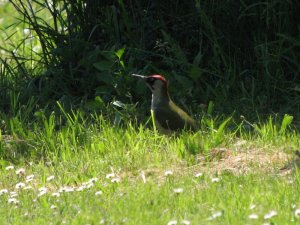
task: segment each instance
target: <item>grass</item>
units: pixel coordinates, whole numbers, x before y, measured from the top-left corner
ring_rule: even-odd
[[[300,216],[299,186],[300,178],[298,169],[299,159],[292,153],[299,148],[300,134],[294,126],[294,116],[271,116],[266,120],[257,117],[255,123],[243,117],[237,120],[234,116],[214,116],[214,105],[225,110],[230,100],[236,108],[242,108],[237,114],[255,108],[257,99],[265,106],[268,99],[273,99],[268,91],[266,100],[257,94],[261,86],[273,87],[271,82],[260,85],[245,66],[240,74],[250,74],[248,80],[240,82],[232,76],[239,72],[240,63],[230,64],[225,51],[221,46],[216,28],[224,28],[223,24],[235,24],[221,20],[215,25],[210,20],[214,14],[197,6],[203,22],[203,32],[210,41],[202,46],[211,46],[215,56],[203,55],[207,51],[201,47],[198,54],[188,55],[195,58],[189,75],[196,81],[195,97],[199,91],[209,103],[207,108],[199,118],[200,130],[195,133],[183,133],[175,137],[162,136],[151,128],[151,118],[144,124],[133,122],[138,110],[133,106],[125,103],[123,109],[114,109],[98,96],[95,100],[79,106],[64,104],[68,96],[60,97],[57,105],[47,102],[40,108],[38,99],[42,96],[36,95],[29,85],[25,94],[19,84],[41,73],[41,47],[36,37],[31,38],[30,22],[16,14],[11,4],[6,1],[0,1],[0,30],[1,55],[0,80],[1,107],[0,116],[0,210],[1,224],[188,224],[299,224]],[[108,74],[116,74],[120,77],[119,95],[133,97],[126,91],[135,84],[126,80],[124,74],[136,70],[135,59],[131,51],[139,46],[129,46],[129,51],[116,44],[112,51],[115,58],[100,54],[106,51],[93,48],[91,60],[99,64],[82,61],[84,68],[92,69],[95,65]],[[172,39],[173,35],[162,30],[164,44],[171,49],[167,56],[156,51],[139,49],[137,53],[149,61],[151,54],[162,57],[165,62],[152,65],[145,65],[144,71],[160,68],[167,63],[177,69],[175,62],[184,65],[190,64],[183,47],[177,43],[199,43],[197,39],[191,42]],[[140,40],[134,29],[130,31],[130,14],[124,6],[121,11],[120,26],[103,23],[104,28],[108,27],[114,33],[123,27],[127,27],[133,43],[148,42],[146,38]],[[192,86],[185,77],[177,74],[189,68],[171,72],[173,80],[178,80],[180,89],[187,90]],[[225,65],[226,74],[229,78],[220,89],[213,78],[210,84],[210,74],[224,74],[221,63]],[[268,42],[261,46],[257,42],[258,62],[267,52]],[[239,18],[239,22],[252,14],[256,4],[246,8]],[[299,56],[288,55],[284,57],[291,62]],[[112,94],[106,84],[105,89],[97,92]],[[283,40],[293,42],[297,46],[297,41],[290,41],[289,36],[281,36]],[[201,81],[195,78],[203,73],[207,73]],[[37,10],[36,19],[45,11]],[[265,78],[270,75],[263,70],[262,74]],[[205,61],[203,57],[211,67],[206,69]],[[61,74],[55,74],[60,82]],[[270,60],[261,62],[269,65]],[[76,72],[77,64],[71,71]],[[135,10],[141,14],[145,10]],[[48,34],[44,33],[44,37],[48,40]],[[53,25],[50,19],[48,28]],[[13,53],[18,57],[12,60]],[[235,93],[230,89],[236,86]],[[244,39],[238,38],[243,45]],[[53,44],[50,40],[49,51]],[[115,13],[105,12],[109,16]],[[297,105],[297,98],[292,104]],[[101,114],[100,110],[109,112]],[[50,50],[48,56],[53,57]],[[48,25],[46,20],[42,25]],[[194,104],[198,106],[199,99]]]
[[[261,224],[265,222],[276,224],[298,224],[299,220],[296,211],[300,206],[298,189],[300,180],[298,170],[294,168],[289,152],[299,147],[299,133],[291,131],[289,122],[285,131],[280,132],[288,119],[283,118],[281,124],[276,124],[274,118],[252,127],[259,127],[258,131],[245,132],[243,123],[236,127],[230,118],[222,120],[202,118],[200,131],[194,134],[185,133],[177,137],[162,136],[145,127],[130,124],[123,128],[113,126],[102,117],[95,114],[91,116],[84,116],[79,112],[65,113],[53,113],[48,117],[43,114],[33,123],[23,126],[17,117],[6,120],[7,127],[3,134],[15,126],[12,135],[1,134],[0,214],[4,224],[45,224],[51,220],[51,224],[166,224],[189,224]],[[250,220],[249,215],[258,218]]]

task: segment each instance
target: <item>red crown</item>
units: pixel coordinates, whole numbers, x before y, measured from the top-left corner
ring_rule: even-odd
[[[156,74],[148,76],[149,77],[155,78],[161,80],[166,83],[167,83],[167,80],[161,75]]]

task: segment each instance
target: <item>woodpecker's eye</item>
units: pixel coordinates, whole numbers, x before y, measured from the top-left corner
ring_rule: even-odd
[[[154,86],[153,85],[155,81],[155,79],[153,78],[148,78],[147,82],[150,86]]]
[[[150,88],[153,92],[154,88],[155,79],[151,77],[147,79],[146,82],[149,88]]]

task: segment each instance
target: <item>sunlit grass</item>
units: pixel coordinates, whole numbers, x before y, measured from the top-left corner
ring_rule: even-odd
[[[299,174],[288,158],[274,158],[274,155],[286,154],[298,145],[298,132],[291,131],[279,132],[283,125],[276,125],[274,120],[259,124],[261,132],[249,132],[243,137],[237,131],[241,125],[235,129],[223,127],[224,122],[216,120],[210,128],[205,122],[196,134],[185,133],[176,137],[163,136],[141,125],[113,126],[101,116],[93,115],[90,119],[77,112],[70,114],[65,112],[60,115],[52,112],[49,117],[40,115],[39,120],[29,125],[17,123],[18,117],[5,122],[10,125],[4,133],[9,133],[10,126],[14,127],[11,139],[3,135],[2,140],[0,187],[0,213],[6,223],[19,224],[46,223],[50,220],[54,223],[79,224],[199,224],[203,224],[280,223],[298,224],[299,204]],[[267,141],[266,137],[270,137],[276,134],[277,142]],[[21,140],[23,149],[18,147]],[[57,121],[65,121],[61,126]],[[219,142],[214,141],[217,137]]]
[[[232,224],[249,223],[253,220],[262,222],[287,223],[298,223],[297,211],[299,194],[293,190],[299,185],[296,177],[289,179],[276,176],[259,176],[252,174],[239,177],[228,174],[220,175],[220,181],[216,183],[212,181],[209,173],[199,180],[188,174],[174,174],[172,179],[161,179],[158,173],[147,178],[148,182],[144,182],[137,176],[124,176],[119,183],[115,183],[99,173],[97,180],[93,181],[88,180],[82,183],[65,184],[58,181],[47,182],[37,181],[36,187],[28,190],[17,190],[10,188],[1,195],[1,214],[5,215],[3,220],[17,224],[44,223],[50,219],[54,222],[63,222],[77,224],[99,223],[103,220],[107,223],[120,223],[125,221],[129,224],[168,224],[172,221],[182,222],[187,221],[194,223],[219,224]],[[85,174],[73,174],[78,177],[87,179]],[[66,176],[67,172],[62,172],[57,176]],[[84,185],[84,190],[79,188]],[[85,186],[92,183],[90,187]]]

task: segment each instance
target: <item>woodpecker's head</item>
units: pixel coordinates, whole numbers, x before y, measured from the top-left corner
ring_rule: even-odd
[[[145,76],[136,74],[132,74],[132,76],[135,76],[140,78],[144,80],[154,95],[156,95],[154,94],[160,95],[164,94],[164,91],[167,95],[168,91],[168,83],[166,79],[161,75],[153,75]]]

